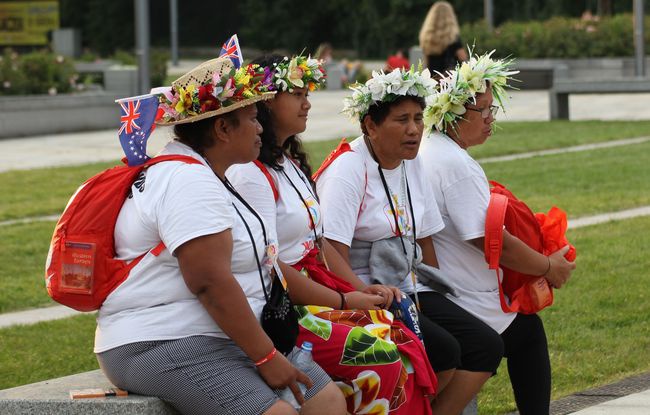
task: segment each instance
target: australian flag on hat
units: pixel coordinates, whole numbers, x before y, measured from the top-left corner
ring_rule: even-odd
[[[223,44],[220,52],[219,57],[226,57],[230,58],[233,63],[235,68],[240,68],[243,62],[243,56],[238,42],[238,38],[236,34],[232,35],[228,41]]]
[[[129,166],[135,166],[145,163],[149,158],[146,153],[147,140],[155,127],[154,123],[158,112],[158,97],[151,94],[133,97],[116,100],[120,107],[120,117],[121,125],[118,131],[118,136]]]

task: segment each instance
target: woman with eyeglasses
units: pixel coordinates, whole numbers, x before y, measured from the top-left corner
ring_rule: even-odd
[[[504,344],[510,378],[519,412],[524,415],[549,413],[551,370],[544,325],[537,314],[505,313],[501,308],[497,281],[493,270],[488,269],[484,254],[484,235],[486,213],[490,198],[489,184],[482,168],[466,151],[469,147],[483,144],[491,135],[494,121],[510,76],[517,73],[508,69],[511,61],[491,60],[489,54],[473,58],[442,78],[436,93],[428,98],[424,122],[435,131],[424,139],[419,154],[424,162],[426,177],[433,187],[433,194],[446,226],[432,237],[441,271],[454,277],[450,282],[458,295],[449,299],[486,323],[501,335]],[[548,256],[538,253],[504,230],[501,264],[511,269],[530,275],[543,275],[554,288],[561,288],[576,265],[564,258],[568,246]]]
[[[421,71],[396,69],[389,73],[375,73],[365,84],[352,87],[352,94],[345,99],[344,112],[360,124],[363,134],[348,145],[349,149],[321,167],[316,183],[325,219],[324,236],[365,283],[376,281],[396,286],[418,305],[417,317],[428,358],[438,378],[438,391],[432,404],[433,414],[459,414],[498,367],[503,353],[503,344],[498,334],[483,322],[448,299],[444,294],[448,289],[445,279],[437,270],[436,253],[430,236],[445,227],[424,174],[425,167],[418,155],[424,127],[423,116],[426,98],[435,91],[436,81],[431,79],[429,70]]]

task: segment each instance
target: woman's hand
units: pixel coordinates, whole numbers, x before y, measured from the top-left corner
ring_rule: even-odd
[[[569,245],[567,245],[548,256],[549,262],[549,267],[548,271],[544,276],[552,287],[559,289],[567,282],[572,272],[576,266],[575,262],[568,261],[564,256],[569,251]]]
[[[376,294],[371,294],[357,291],[353,291],[345,294],[346,301],[348,310],[349,309],[376,310],[382,308],[385,302],[384,297]]]
[[[259,374],[272,389],[283,389],[287,387],[291,389],[298,402],[302,405],[305,401],[304,397],[297,383],[299,382],[305,385],[309,390],[313,385],[311,379],[304,373],[291,364],[281,352],[277,352],[275,356],[267,362],[257,367]]]
[[[362,292],[371,294],[375,294],[380,296],[384,298],[384,304],[380,307],[387,309],[391,306],[394,298],[399,302],[401,301],[401,291],[396,287],[387,286],[378,284],[373,284],[366,287]]]

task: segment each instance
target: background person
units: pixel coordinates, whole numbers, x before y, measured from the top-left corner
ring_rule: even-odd
[[[430,236],[445,227],[424,175],[424,168],[417,154],[423,131],[424,99],[434,91],[436,82],[430,78],[428,69],[421,72],[396,70],[388,74],[377,73],[364,85],[353,87],[352,97],[346,98],[344,112],[360,122],[363,134],[349,145],[353,149],[338,156],[316,181],[323,211],[327,221],[324,233],[328,240],[352,266],[353,271],[366,283],[376,278],[381,269],[371,270],[375,247],[396,240],[393,247],[382,253],[386,260],[406,265],[403,273],[395,275],[400,289],[414,298],[418,295],[421,308],[419,322],[428,356],[439,380],[439,392],[433,405],[433,412],[439,414],[459,414],[498,366],[503,352],[503,343],[495,331],[438,292],[412,279],[412,271],[416,264],[409,253],[416,248],[422,253],[417,257],[430,266],[437,267],[436,253]]]
[[[229,165],[251,161],[259,154],[261,126],[258,122],[255,102],[273,97],[245,76],[250,67],[235,71],[229,58],[219,58],[204,63],[175,81],[170,91],[159,98],[165,113],[161,125],[174,125],[175,139],[166,145],[161,154],[183,154],[194,158],[201,163],[164,162],[147,169],[135,183],[119,215],[115,230],[116,251],[120,259],[127,260],[138,257],[162,240],[167,248],[158,256],[146,256],[131,272],[128,279],[109,295],[99,311],[94,349],[102,370],[115,385],[135,393],[160,397],[185,414],[286,414],[295,412],[289,404],[280,400],[274,389],[290,387],[300,402],[302,398],[297,382],[309,386],[301,413],[312,414],[327,412],[344,413],[343,396],[327,376],[315,363],[306,374],[298,370],[279,352],[259,324],[260,313],[265,302],[260,277],[269,284],[268,267],[260,267],[266,249],[265,224],[235,198],[228,189],[224,174]]]
[[[444,229],[432,236],[441,270],[455,277],[450,281],[460,294],[451,300],[485,322],[500,334],[504,342],[509,374],[519,412],[523,415],[548,414],[551,388],[551,371],[546,337],[542,321],[537,314],[504,313],[500,304],[499,293],[494,271],[486,266],[484,250],[485,219],[490,197],[489,185],[482,167],[466,152],[469,147],[483,144],[491,134],[494,118],[502,102],[507,81],[514,72],[508,69],[510,62],[490,59],[490,54],[473,58],[440,80],[441,86],[437,93],[429,97],[425,113],[427,124],[435,129],[424,141],[420,151],[428,181],[433,185],[433,194],[445,223]],[[553,287],[560,288],[567,280],[576,265],[564,258],[568,246],[548,257],[535,251],[504,230],[501,264],[513,270],[527,274],[544,276]],[[444,104],[450,101],[458,103],[454,108]]]
[[[331,44],[327,42],[324,42],[319,45],[314,55],[316,59],[323,61],[326,70],[333,66],[337,67],[342,71],[343,75],[341,79],[342,84],[351,84],[355,83],[358,75],[362,67],[361,61],[357,60],[349,61],[346,59],[341,59],[340,61],[336,61],[333,57],[333,48]]]
[[[443,73],[454,68],[458,62],[466,61],[468,56],[462,44],[458,22],[452,5],[446,1],[437,1],[431,7],[425,18],[419,33],[419,39],[420,47],[425,57],[425,62],[428,69],[433,72]]]
[[[262,146],[258,160],[261,166],[251,163],[232,166],[226,174],[237,190],[270,224],[277,224],[280,260],[292,266],[294,275],[301,279],[309,278],[332,290],[333,301],[320,302],[316,296],[303,297],[307,304],[319,304],[299,307],[302,325],[298,342],[309,341],[314,345],[313,355],[316,362],[335,379],[346,396],[350,413],[360,413],[371,408],[397,414],[419,414],[430,413],[427,396],[435,393],[435,377],[419,339],[384,310],[365,310],[356,297],[381,294],[379,307],[386,308],[392,304],[394,294],[401,295],[398,289],[364,283],[356,277],[349,266],[322,236],[324,220],[311,179],[311,169],[298,135],[305,130],[309,111],[311,107],[308,97],[309,91],[318,88],[324,80],[322,67],[318,61],[300,56],[294,57],[290,60],[279,55],[271,55],[257,59],[252,62],[274,71],[274,83],[279,89],[274,99],[258,104],[258,117],[263,127]],[[370,355],[360,363],[345,358],[355,353],[350,347],[349,338],[372,340],[382,351],[382,356]],[[289,67],[301,68],[300,77],[283,76]],[[410,360],[411,374],[403,376],[407,369],[400,357],[400,353]],[[295,289],[289,280],[289,292],[296,293]],[[328,327],[324,336],[323,323]],[[370,323],[375,329],[365,329]],[[355,310],[343,313],[339,310]]]

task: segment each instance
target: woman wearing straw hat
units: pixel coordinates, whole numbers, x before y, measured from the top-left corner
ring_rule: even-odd
[[[279,259],[292,267],[284,273],[288,279],[294,275],[298,281],[310,279],[319,283],[325,296],[317,296],[315,292],[304,298],[303,303],[314,305],[297,307],[301,316],[298,342],[307,341],[312,342],[314,360],[334,379],[345,395],[350,413],[366,413],[370,407],[377,413],[406,414],[425,414],[431,412],[427,396],[435,394],[436,379],[420,340],[388,311],[395,297],[402,295],[397,288],[363,283],[338,253],[323,237],[324,220],[311,177],[312,171],[298,134],[305,130],[310,109],[309,92],[322,86],[325,79],[321,61],[303,56],[285,57],[279,55],[268,55],[252,61],[269,69],[278,91],[274,99],[258,103],[258,118],[263,127],[261,152],[257,162],[233,166],[226,174],[234,186],[269,223],[276,223],[279,246]],[[370,354],[363,359],[350,359],[358,354],[357,345],[363,341],[383,352]],[[288,287],[293,293],[292,280]]]
[[[437,269],[437,258],[430,236],[441,231],[444,225],[429,185],[424,176],[424,166],[417,155],[423,131],[423,113],[426,97],[433,93],[436,85],[428,70],[421,71],[397,69],[387,74],[375,73],[365,84],[354,86],[352,95],[345,100],[344,112],[360,124],[363,134],[350,144],[351,150],[340,155],[324,170],[316,181],[323,211],[326,219],[325,236],[348,262],[356,274],[366,283],[377,280],[385,284],[396,285],[420,304],[419,323],[428,357],[438,378],[439,390],[433,403],[433,414],[459,414],[499,365],[503,351],[501,339],[490,327],[449,300],[444,294],[450,291],[446,278]]]
[[[487,267],[484,254],[484,242],[486,215],[490,198],[490,188],[483,168],[466,152],[469,147],[483,144],[491,135],[496,114],[503,102],[510,78],[517,71],[510,71],[512,60],[492,60],[491,53],[473,57],[440,79],[439,89],[428,98],[424,117],[428,128],[434,131],[424,139],[419,153],[427,167],[424,173],[433,187],[433,193],[446,227],[433,237],[441,270],[455,277],[450,283],[454,285],[459,295],[450,299],[486,323],[501,335],[504,344],[510,378],[519,412],[523,415],[548,415],[551,389],[551,372],[546,335],[542,321],[537,314],[526,315],[502,310],[495,273]],[[543,275],[554,287],[559,288],[567,281],[576,264],[563,258],[568,246],[548,256],[538,253],[504,230],[501,264],[511,269],[530,275]]]
[[[258,322],[265,302],[261,278],[269,288],[267,248],[274,243],[274,233],[255,212],[242,203],[225,178],[225,170],[233,164],[248,162],[258,157],[262,129],[257,120],[256,102],[274,97],[266,92],[264,83],[254,67],[235,68],[228,58],[219,58],[201,64],[174,82],[171,89],[159,97],[164,114],[159,125],[174,125],[174,138],[161,153],[187,155],[200,163],[167,162],[151,166],[135,183],[120,213],[115,230],[116,251],[121,259],[135,258],[162,240],[167,248],[157,257],[146,257],[132,270],[128,279],[108,296],[99,312],[94,350],[105,374],[117,386],[135,393],[160,397],[185,414],[277,414],[296,413],[288,403],[280,400],[274,389],[291,388],[300,403],[304,399],[296,382],[308,385],[301,414],[323,413],[324,408],[336,414],[344,413],[344,400],[337,388],[315,363],[304,373],[295,368],[276,348]]]

